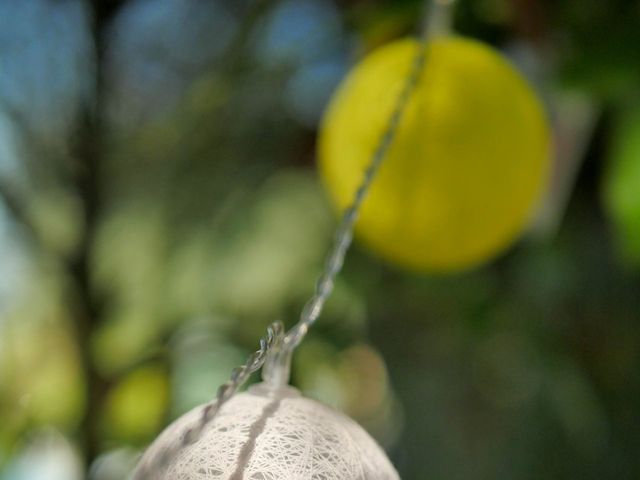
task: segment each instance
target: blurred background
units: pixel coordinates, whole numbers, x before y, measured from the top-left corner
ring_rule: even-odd
[[[0,0],[0,480],[116,480],[125,478],[140,452],[167,423],[195,405],[210,400],[233,367],[242,363],[270,322],[279,318],[291,326],[312,289],[337,220],[315,172],[315,139],[319,120],[336,86],[358,59],[379,45],[415,32],[424,8],[423,0]],[[516,247],[481,269],[449,276],[420,276],[395,270],[355,244],[324,315],[294,359],[294,383],[306,393],[342,409],[366,427],[388,451],[403,480],[639,479],[640,471],[640,2],[628,0],[460,0],[454,19],[457,32],[492,43],[510,57],[538,88],[553,120],[557,148],[552,186],[534,224]]]

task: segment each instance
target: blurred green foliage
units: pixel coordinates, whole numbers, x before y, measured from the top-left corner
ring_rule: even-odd
[[[640,202],[638,202],[638,186],[640,186],[640,125],[640,108],[636,102],[631,106],[627,106],[619,114],[615,124],[615,133],[612,139],[609,154],[610,159],[604,182],[604,200],[617,231],[617,237],[626,261],[635,266],[640,265]]]
[[[124,2],[105,31],[103,110],[95,188],[100,201],[89,210],[92,191],[80,188],[76,179],[88,164],[78,146],[87,94],[85,82],[61,74],[76,70],[91,79],[92,65],[85,57],[91,37],[64,11],[84,2],[6,1],[0,8],[0,303],[0,479],[77,479],[78,459],[94,459],[91,479],[122,479],[136,455],[169,421],[212,396],[275,318],[292,325],[312,289],[335,227],[335,217],[317,180],[314,163],[315,127],[330,93],[351,64],[376,45],[414,31],[423,3],[416,0],[260,2]],[[576,179],[565,183],[570,204],[556,206],[563,220],[558,229],[529,236],[490,266],[451,277],[421,277],[394,270],[355,245],[323,317],[295,358],[293,381],[307,393],[342,408],[372,432],[388,450],[403,479],[500,479],[567,478],[632,480],[640,477],[640,272],[640,117],[635,89],[640,83],[640,8],[637,2],[461,0],[455,17],[458,31],[502,47],[540,88],[559,131],[572,133],[579,168]],[[578,119],[557,115],[557,100],[578,91],[596,105],[595,130],[580,130]],[[81,252],[88,259],[88,292],[72,262]],[[97,313],[84,331],[79,306],[88,300]],[[87,447],[87,434],[97,440],[97,452]]]

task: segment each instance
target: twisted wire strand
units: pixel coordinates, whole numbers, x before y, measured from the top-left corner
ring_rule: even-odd
[[[266,335],[260,339],[260,348],[251,355],[244,364],[233,370],[228,381],[219,388],[215,399],[204,407],[197,423],[185,431],[180,442],[175,443],[173,448],[165,450],[154,460],[152,465],[143,466],[136,474],[135,480],[150,480],[168,464],[184,447],[197,442],[208,423],[212,420],[223,405],[227,401],[237,392],[253,373],[258,372],[278,342],[286,352],[292,352],[302,341],[321,313],[324,305],[333,290],[336,277],[342,269],[346,253],[352,242],[354,226],[362,204],[379,169],[395,137],[403,114],[411,94],[419,80],[420,74],[425,61],[426,42],[422,42],[386,129],[373,155],[351,205],[346,209],[335,235],[333,246],[326,258],[325,267],[316,284],[314,294],[304,306],[298,322],[286,334],[282,322],[275,322],[268,327]]]
[[[353,231],[363,203],[370,189],[372,183],[396,136],[398,128],[410,98],[420,79],[426,59],[428,42],[432,38],[448,34],[450,28],[452,9],[457,0],[431,0],[430,8],[426,9],[421,33],[420,44],[386,127],[376,147],[351,204],[345,211],[335,236],[333,245],[326,258],[324,270],[317,281],[314,293],[305,305],[297,323],[286,333],[282,347],[290,353],[300,344],[321,313],[324,305],[333,290],[336,277],[341,271],[346,253],[353,239]]]
[[[326,302],[333,290],[336,277],[341,271],[346,253],[352,242],[354,227],[364,201],[369,191],[373,181],[395,138],[409,100],[420,79],[426,59],[428,41],[432,36],[441,34],[446,30],[451,6],[457,0],[433,0],[430,15],[430,23],[425,22],[422,29],[420,44],[386,127],[376,147],[351,204],[345,211],[334,237],[334,241],[325,261],[324,269],[319,277],[313,294],[302,309],[298,322],[286,333],[282,322],[275,322],[268,327],[266,335],[260,339],[260,348],[251,355],[244,364],[234,369],[228,381],[219,388],[215,399],[204,407],[198,421],[183,433],[181,440],[173,447],[164,451],[154,460],[152,465],[143,466],[135,475],[135,480],[151,480],[185,447],[198,441],[204,430],[225,403],[238,391],[251,375],[261,368],[269,356],[276,349],[289,354],[301,343],[311,327],[318,319]]]
[[[175,443],[172,447],[163,451],[154,459],[152,464],[143,466],[136,472],[134,480],[150,480],[155,478],[183,448],[197,442],[205,428],[213,419],[225,402],[229,400],[248,379],[254,373],[262,367],[271,351],[282,341],[284,334],[284,325],[279,321],[271,324],[267,329],[267,333],[259,340],[259,349],[249,356],[244,364],[233,369],[229,379],[226,383],[219,387],[215,399],[204,406],[197,422],[184,432],[180,441]]]
[[[323,307],[333,290],[336,277],[341,271],[347,251],[352,242],[354,227],[359,215],[363,203],[370,189],[372,183],[396,136],[400,122],[412,93],[418,83],[426,58],[426,44],[424,35],[423,40],[413,61],[410,70],[385,130],[373,154],[370,162],[364,173],[363,179],[350,206],[346,209],[334,238],[333,246],[326,258],[324,270],[318,279],[314,293],[302,310],[298,323],[291,328],[284,338],[284,348],[292,352],[301,342],[321,314]]]

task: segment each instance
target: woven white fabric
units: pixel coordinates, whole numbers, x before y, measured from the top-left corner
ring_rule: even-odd
[[[153,477],[159,480],[202,480],[206,479],[229,480],[399,480],[399,476],[379,446],[358,424],[339,412],[318,402],[302,397],[293,389],[286,389],[273,394],[254,387],[249,392],[237,395],[224,404],[213,421],[208,424],[198,441],[180,449],[163,470]],[[185,415],[169,426],[151,446],[141,460],[140,466],[152,464],[164,450],[181,441],[185,431],[200,418],[202,407],[198,407]]]

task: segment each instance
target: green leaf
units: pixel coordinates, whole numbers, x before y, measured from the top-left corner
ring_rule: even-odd
[[[635,104],[633,108],[629,108],[621,114],[615,124],[609,156],[609,161],[604,181],[604,197],[605,207],[613,223],[619,248],[624,260],[631,265],[636,267],[640,267],[640,104]]]

